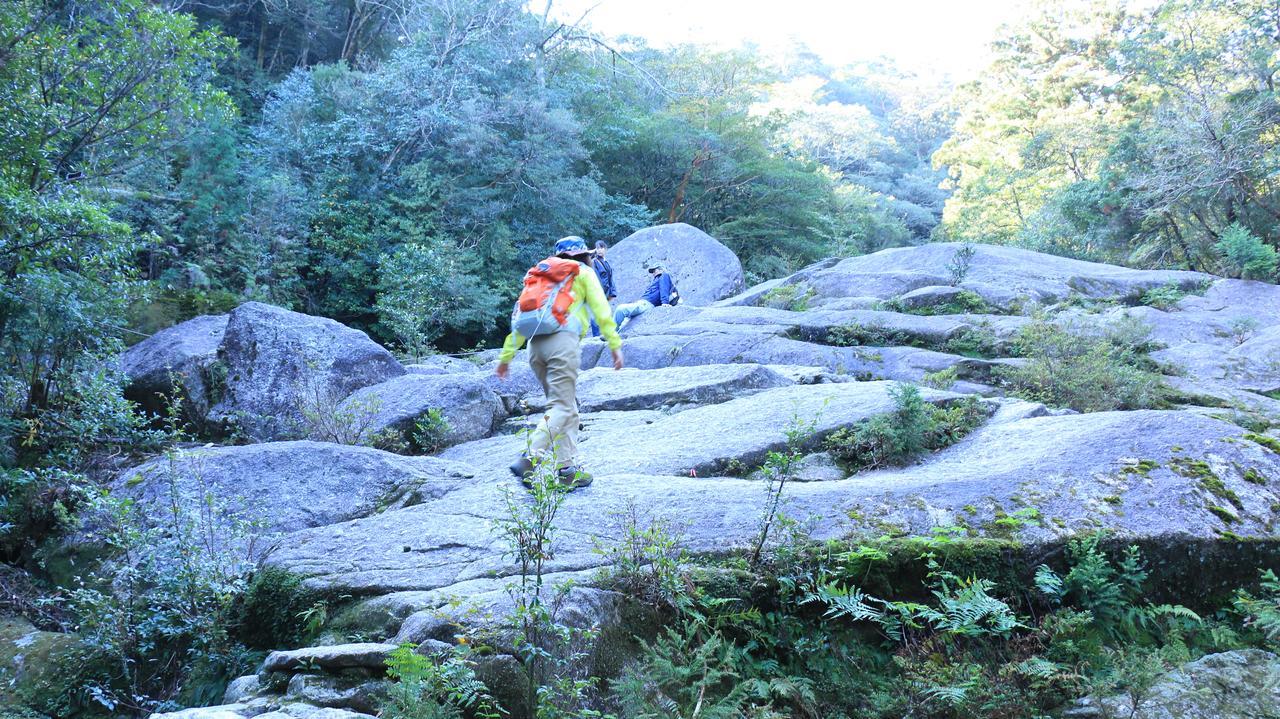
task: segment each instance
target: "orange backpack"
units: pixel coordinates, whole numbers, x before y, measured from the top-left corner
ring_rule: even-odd
[[[568,312],[575,299],[571,290],[582,265],[577,261],[555,257],[549,257],[528,270],[524,278],[524,286],[512,313],[512,330],[527,338],[567,330],[580,330],[575,319],[569,316]]]

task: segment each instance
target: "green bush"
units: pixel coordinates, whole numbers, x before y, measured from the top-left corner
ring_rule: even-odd
[[[1023,366],[999,368],[996,376],[1014,395],[1030,400],[1087,412],[1159,407],[1165,402],[1166,391],[1160,377],[1151,370],[1152,363],[1147,354],[1151,347],[1149,328],[1126,318],[1100,330],[1059,324],[1040,318],[1023,327],[1014,343],[1015,352],[1027,360]]]
[[[17,562],[28,558],[45,540],[74,526],[74,512],[85,502],[90,480],[82,475],[55,469],[0,469],[0,558],[8,562]]]
[[[993,313],[992,309],[981,296],[974,292],[967,290],[961,290],[956,295],[946,302],[941,304],[916,307],[906,307],[900,299],[895,298],[882,303],[883,309],[903,313],[929,316],[938,315],[969,314],[988,314]]]
[[[85,687],[94,700],[112,712],[146,714],[184,698],[200,704],[220,693],[229,680],[251,669],[256,658],[233,633],[238,606],[257,567],[261,526],[251,518],[231,507],[214,487],[200,487],[201,477],[190,477],[195,489],[179,484],[176,465],[171,463],[158,478],[165,483],[163,508],[154,510],[103,492],[92,497],[83,514],[87,536],[107,548],[110,558],[77,577],[76,586],[66,592],[67,606],[77,620],[79,634],[90,647],[106,656],[114,671],[101,682]]]
[[[889,392],[896,406],[892,413],[879,416],[834,433],[827,438],[824,446],[839,460],[854,471],[907,464],[922,452],[936,450],[954,444],[982,423],[987,417],[987,410],[973,397],[967,397],[944,407],[930,405],[923,400],[917,387],[909,384],[897,384]]]
[[[944,343],[941,350],[953,354],[974,358],[992,358],[1000,356],[1004,346],[990,326],[984,323],[974,326],[968,327],[958,332]]]
[[[967,277],[974,257],[976,253],[976,247],[966,242],[954,252],[946,267],[952,286],[957,286]]]
[[[1143,293],[1139,301],[1141,304],[1165,311],[1173,309],[1186,295],[1175,282],[1170,282],[1164,285],[1150,289]]]
[[[916,338],[902,331],[880,325],[870,324],[851,323],[832,327],[828,330],[825,339],[826,343],[835,346],[871,346],[876,347],[899,346],[912,346],[917,342]]]
[[[410,448],[415,451],[422,454],[432,454],[444,448],[446,441],[451,430],[451,426],[440,409],[431,407],[427,412],[416,420],[408,436]]]
[[[816,295],[816,291],[806,285],[783,285],[770,290],[760,299],[759,306],[800,312],[807,311],[810,307],[810,302]]]
[[[264,651],[305,646],[314,636],[304,618],[318,606],[323,604],[321,595],[305,587],[301,576],[273,567],[265,567],[254,573],[234,607],[230,622],[231,634],[251,649]]]
[[[1234,223],[1223,232],[1215,247],[1222,256],[1229,273],[1239,278],[1261,280],[1272,282],[1276,281],[1279,262],[1276,249],[1267,244],[1239,223]]]

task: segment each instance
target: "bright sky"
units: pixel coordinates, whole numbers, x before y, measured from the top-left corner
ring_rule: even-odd
[[[597,31],[612,36],[627,34],[640,36],[657,46],[690,42],[728,47],[751,42],[768,51],[787,47],[797,39],[834,67],[888,55],[904,68],[926,74],[943,73],[958,81],[970,79],[986,65],[988,45],[1000,25],[1021,15],[1031,3],[1025,0],[554,0],[553,15],[562,20],[574,21],[588,8],[593,7],[586,22]],[[540,0],[530,0],[533,8],[541,8]]]

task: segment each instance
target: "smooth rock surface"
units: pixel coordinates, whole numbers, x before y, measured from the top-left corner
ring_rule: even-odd
[[[261,687],[260,677],[256,674],[234,678],[228,685],[223,698],[223,704],[233,704],[251,698],[260,691]]]
[[[894,300],[906,308],[915,309],[940,306],[956,300],[966,291],[958,287],[944,285],[942,286],[926,286],[903,294]]]
[[[429,457],[406,457],[366,447],[306,441],[290,441],[241,446],[196,448],[157,458],[122,473],[113,484],[114,492],[135,499],[160,517],[175,490],[187,501],[198,505],[210,491],[218,503],[217,516],[228,523],[239,519],[261,522],[264,533],[273,534],[346,521],[391,507],[403,506],[442,495],[466,483],[473,474],[469,468]]]
[[[646,260],[654,259],[664,264],[680,293],[682,305],[706,305],[739,292],[743,287],[744,276],[740,261],[732,251],[706,233],[685,223],[674,223],[639,230],[611,247],[608,256],[613,267],[619,302],[631,302],[639,299],[651,280],[644,267]]]

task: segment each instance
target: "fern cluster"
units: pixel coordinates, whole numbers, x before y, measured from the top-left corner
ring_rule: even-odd
[[[427,656],[417,653],[415,644],[406,643],[391,652],[386,661],[388,677],[394,681],[388,693],[388,698],[381,715],[389,719],[461,719],[465,715],[485,719],[496,719],[501,716],[501,710],[484,685],[476,676],[463,647],[457,648],[454,653],[441,656]]]

